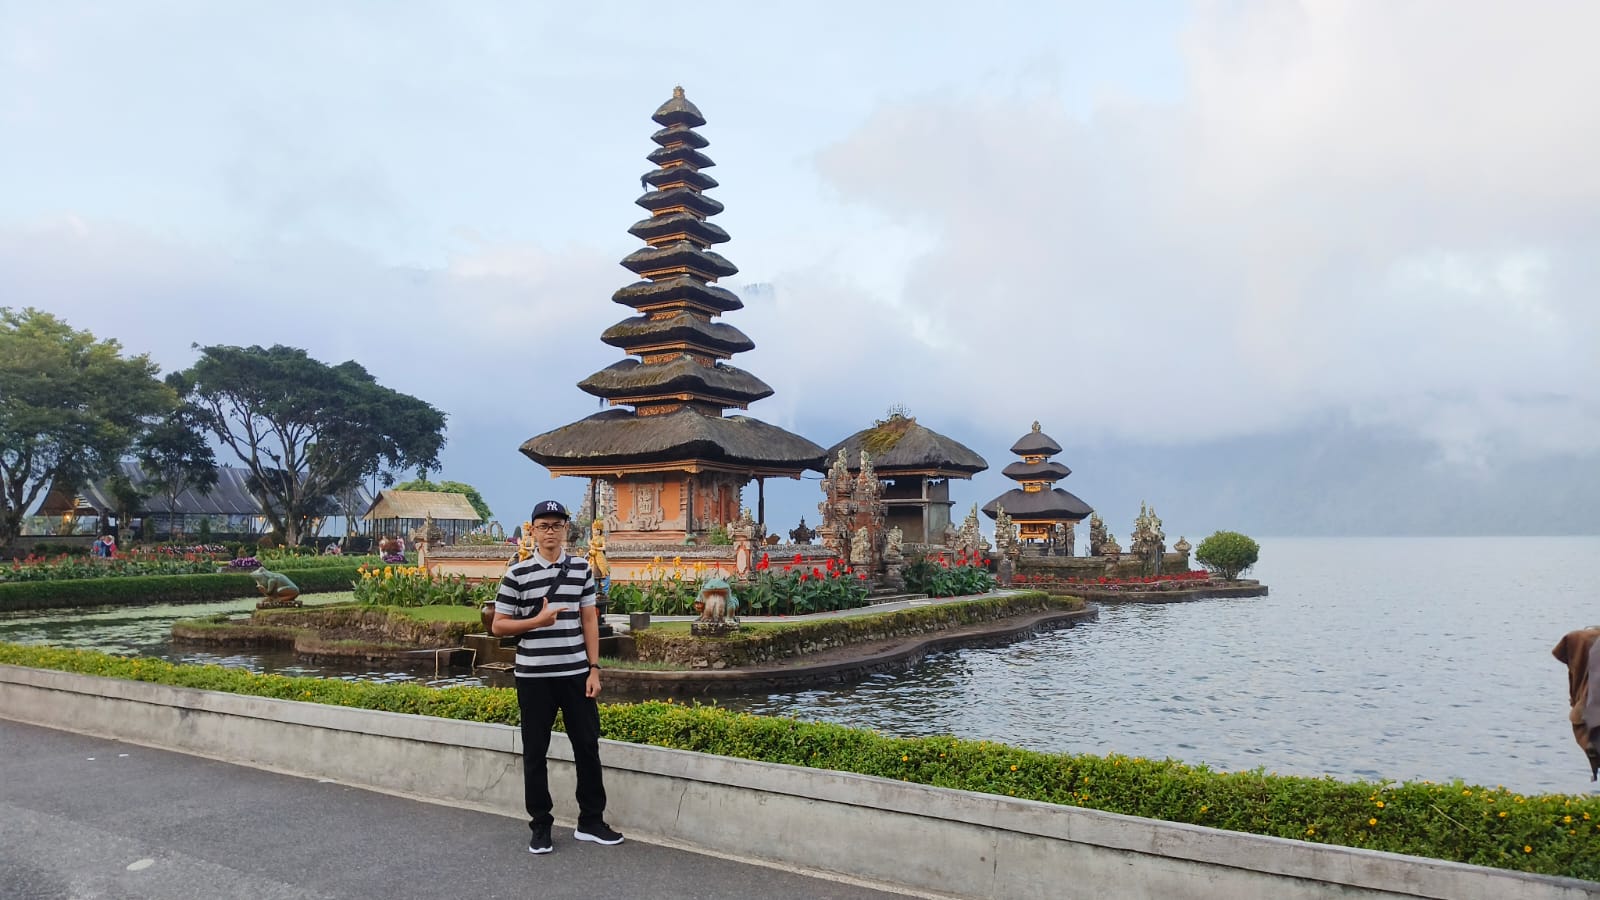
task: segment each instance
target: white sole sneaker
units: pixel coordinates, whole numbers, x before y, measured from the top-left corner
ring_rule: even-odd
[[[600,836],[588,833],[577,829],[574,833],[574,838],[580,841],[592,842],[604,845],[616,845],[624,842],[624,837],[619,834],[613,839],[605,839]]]

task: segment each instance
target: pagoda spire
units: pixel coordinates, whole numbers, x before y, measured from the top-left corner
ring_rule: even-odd
[[[631,357],[585,378],[578,387],[615,405],[631,405],[639,415],[655,415],[688,408],[716,417],[774,393],[760,378],[726,363],[734,354],[753,349],[754,343],[736,327],[714,319],[744,306],[738,296],[715,282],[738,273],[737,267],[709,247],[729,241],[727,232],[707,219],[723,211],[723,205],[705,193],[719,184],[703,171],[716,165],[702,150],[710,143],[694,129],[705,125],[705,118],[679,85],[651,117],[661,128],[650,137],[657,147],[645,157],[657,167],[640,177],[647,190],[635,203],[651,213],[628,230],[646,244],[620,261],[642,279],[615,292],[613,300],[638,312],[602,332],[602,342],[622,349]]]

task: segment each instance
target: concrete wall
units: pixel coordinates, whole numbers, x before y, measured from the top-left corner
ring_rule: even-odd
[[[612,823],[631,835],[853,876],[947,896],[978,898],[1216,898],[1220,900],[1428,897],[1467,900],[1567,900],[1600,897],[1600,884],[1243,834],[892,781],[606,741],[603,750]],[[521,818],[520,738],[511,727],[242,696],[0,665],[0,716]],[[559,734],[550,749],[552,793],[566,822],[575,817],[570,749]]]

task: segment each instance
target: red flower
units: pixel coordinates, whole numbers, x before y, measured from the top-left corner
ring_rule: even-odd
[[[807,575],[803,571],[799,574],[798,579],[800,582],[804,582],[807,578]]]
[[[793,565],[800,565],[802,562],[802,554],[797,552],[793,558]]]

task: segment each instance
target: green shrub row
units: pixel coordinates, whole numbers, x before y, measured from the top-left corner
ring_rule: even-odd
[[[1084,608],[1083,600],[1073,597],[1055,597],[1036,591],[920,607],[816,620],[794,620],[775,630],[747,630],[717,638],[696,637],[685,633],[652,628],[632,631],[636,655],[642,661],[686,663],[697,659],[707,661],[721,660],[728,665],[739,666],[769,662],[832,647],[932,633],[963,626],[1053,610],[1067,611]]]
[[[1543,874],[1600,880],[1600,796],[1530,795],[1464,784],[1350,782],[1269,774],[1260,770],[1226,773],[1199,766],[1134,757],[1053,754],[949,737],[898,738],[841,726],[735,713],[714,707],[650,702],[601,706],[602,734],[609,739],[757,760],[854,773],[1306,841],[1365,848]],[[517,724],[515,691],[505,688],[444,688],[257,674],[214,666],[189,666],[82,651],[0,644],[0,662],[195,688],[456,719]]]
[[[125,604],[206,602],[258,595],[255,583],[249,572],[211,574],[134,576],[0,584],[0,611]],[[359,575],[357,565],[283,571],[305,593],[351,590]]]

